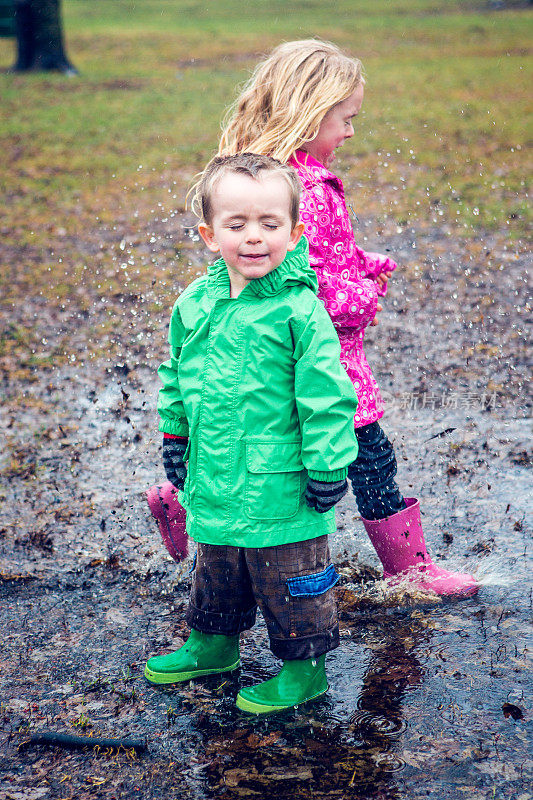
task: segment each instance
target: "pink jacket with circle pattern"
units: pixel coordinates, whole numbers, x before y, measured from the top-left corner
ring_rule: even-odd
[[[379,295],[384,295],[386,291],[373,280],[381,271],[393,271],[397,265],[391,259],[376,253],[368,253],[357,247],[345,200],[342,181],[306,152],[297,150],[289,162],[297,171],[303,186],[300,213],[309,242],[311,266],[315,269],[319,284],[318,294],[330,316],[337,331],[341,346],[341,361],[356,390],[359,402],[354,421],[356,429],[383,417],[384,408],[378,385],[367,362],[363,348],[364,330],[374,320]]]

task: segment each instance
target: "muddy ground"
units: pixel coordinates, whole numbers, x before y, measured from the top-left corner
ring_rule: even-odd
[[[157,366],[164,356],[169,305],[157,307],[158,286],[151,283],[106,305],[95,299],[89,313],[79,310],[74,286],[70,302],[55,305],[27,287],[23,303],[2,305],[2,335],[39,326],[42,358],[17,369],[15,347],[3,351],[0,547],[1,705],[0,798],[243,798],[451,798],[523,800],[531,799],[530,706],[528,699],[528,623],[531,610],[529,406],[526,352],[527,256],[497,233],[464,241],[445,228],[418,230],[362,220],[366,249],[389,250],[402,267],[392,280],[379,325],[369,331],[367,353],[389,405],[382,425],[396,444],[403,494],[420,497],[429,549],[444,565],[473,572],[482,584],[478,597],[456,603],[387,590],[379,580],[378,564],[350,498],[341,502],[333,551],[343,580],[337,589],[342,629],[341,647],[327,658],[331,692],[317,704],[257,722],[233,707],[238,687],[272,675],[278,665],[268,650],[264,624],[243,635],[243,668],[230,677],[212,677],[176,688],[153,688],[141,676],[147,656],[177,648],[187,633],[182,616],[188,593],[190,561],[177,566],[167,557],[143,500],[143,490],[163,477],[155,411]],[[204,255],[191,237],[191,219],[177,215],[157,234],[135,239],[128,228],[88,235],[85,253],[89,261],[98,238],[145,264],[161,256],[168,281],[183,285],[201,269]],[[145,740],[147,751],[71,750],[28,745],[30,734],[44,731]],[[169,260],[165,240],[182,241],[187,260]],[[60,342],[71,349],[67,359],[44,358]],[[94,332],[104,323],[104,349],[94,350]]]

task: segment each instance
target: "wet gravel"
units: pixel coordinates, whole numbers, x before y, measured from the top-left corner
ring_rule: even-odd
[[[526,349],[527,256],[496,235],[461,241],[447,231],[380,228],[371,219],[362,223],[368,249],[388,249],[402,267],[391,283],[379,324],[369,332],[368,356],[388,401],[383,426],[395,444],[403,494],[420,497],[429,550],[448,568],[472,571],[482,584],[477,597],[452,603],[397,590],[392,596],[378,579],[378,564],[350,497],[340,503],[333,553],[342,576],[338,591],[342,632],[341,647],[328,657],[329,693],[317,704],[264,720],[249,719],[233,707],[237,688],[272,675],[279,666],[268,650],[264,624],[242,636],[242,670],[230,676],[215,676],[180,687],[153,688],[141,677],[146,657],[177,648],[187,634],[183,619],[189,582],[190,561],[177,566],[167,556],[146,508],[142,491],[163,477],[155,411],[157,365],[165,354],[165,314],[150,322],[147,302],[133,293],[124,303],[124,314],[137,311],[136,345],[124,340],[125,358],[83,357],[84,324],[74,310],[59,317],[40,298],[27,297],[28,309],[39,310],[49,341],[71,326],[77,362],[4,379],[0,424],[6,447],[0,461],[2,480],[0,520],[0,628],[2,632],[0,798],[254,798],[456,798],[531,799],[529,668],[531,601],[530,563],[531,461]],[[53,730],[82,735],[142,738],[149,742],[146,754],[22,746],[32,732]],[[131,334],[117,322],[117,339]],[[202,254],[195,254],[192,267],[200,267]]]

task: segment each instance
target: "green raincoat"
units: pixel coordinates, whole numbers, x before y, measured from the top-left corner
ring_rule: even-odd
[[[196,542],[245,547],[265,547],[310,539],[335,530],[334,510],[321,514],[305,505],[304,493],[308,477],[334,482],[346,478],[347,466],[358,456],[353,417],[358,403],[353,387],[339,361],[340,349],[338,337],[321,301],[316,297],[317,279],[308,261],[308,242],[304,237],[276,270],[247,284],[238,297],[230,299],[230,280],[225,262],[221,259],[209,267],[208,274],[192,282],[174,304],[169,331],[170,357],[157,371],[163,383],[158,402],[161,432],[189,437],[187,481],[179,499],[187,510],[187,531]]]

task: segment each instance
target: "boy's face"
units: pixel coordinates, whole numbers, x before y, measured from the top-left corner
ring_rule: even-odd
[[[285,179],[274,171],[265,172],[256,179],[246,175],[230,172],[224,173],[215,186],[211,197],[212,215],[211,224],[201,223],[198,228],[199,232],[207,246],[212,252],[219,252],[227,265],[231,284],[231,296],[235,298],[250,281],[265,276],[281,264],[287,252],[294,250],[303,232],[304,226],[299,222],[293,229],[290,214],[290,189]]]

